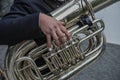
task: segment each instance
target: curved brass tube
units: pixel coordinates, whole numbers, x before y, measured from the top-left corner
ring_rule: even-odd
[[[16,44],[15,46],[11,46],[9,49],[5,59],[5,70],[6,68],[5,75],[7,80],[55,80],[65,80],[67,79],[78,72],[78,71],[82,70],[82,68],[86,66],[95,60],[103,53],[105,46],[105,37],[103,33],[101,32],[103,31],[105,27],[104,23],[101,19],[97,19],[94,15],[94,13],[120,0],[70,0],[57,9],[50,13],[50,14],[58,20],[63,20],[66,24],[65,26],[70,34],[72,35],[72,39],[68,41],[64,44],[59,47],[56,46],[53,40],[53,50],[51,51],[48,50],[46,43],[40,46],[36,46],[38,45],[32,40],[29,40],[21,44]],[[84,15],[86,15],[91,18],[90,19],[92,25],[86,24],[84,22],[80,17]]]

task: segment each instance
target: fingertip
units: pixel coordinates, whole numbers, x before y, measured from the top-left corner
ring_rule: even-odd
[[[60,22],[61,24],[65,26],[65,22],[61,21]]]
[[[59,47],[60,45],[60,41],[58,39],[56,42],[55,40],[55,44]]]
[[[71,36],[68,32],[67,30],[65,33],[65,34],[68,40],[72,37]]]
[[[70,40],[71,39],[71,35],[68,33],[68,39]]]

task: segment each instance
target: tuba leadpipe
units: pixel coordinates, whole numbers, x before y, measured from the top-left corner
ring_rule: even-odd
[[[64,44],[59,47],[57,47],[53,40],[53,48],[50,52],[45,42],[43,45],[38,46],[35,42],[34,40],[29,40],[19,44],[14,45],[9,47],[8,52],[6,55],[5,62],[5,72],[6,80],[65,80],[69,78],[73,75],[80,71],[86,66],[98,58],[103,53],[105,46],[105,37],[103,33],[102,33],[105,27],[104,23],[101,19],[97,19],[94,14],[96,12],[120,0],[68,0],[68,1],[58,8],[50,13],[52,17],[56,18],[58,20],[63,21],[65,22],[65,26],[72,37],[72,39],[68,41]]]
[[[80,9],[79,10],[79,12],[82,13],[83,12],[83,8],[82,7],[79,7],[79,3],[81,6],[81,1],[83,0],[71,0],[59,8],[51,12],[51,15],[55,17],[57,20],[61,20],[62,19],[67,15],[73,14],[71,13],[76,12],[76,10]],[[120,0],[86,0],[90,2],[89,3],[92,7],[94,12],[100,11],[100,10],[105,8],[108,7],[108,6],[113,4],[114,3],[118,2]],[[87,10],[89,9],[85,8],[84,7],[85,11],[89,11]],[[83,6],[85,7],[88,5]],[[65,15],[63,14],[67,14]]]

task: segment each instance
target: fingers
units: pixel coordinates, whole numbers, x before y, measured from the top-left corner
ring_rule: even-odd
[[[51,26],[50,24],[48,30],[49,28],[49,30],[47,34],[46,33],[47,40],[47,44],[50,49],[51,47],[52,42],[51,38],[53,38],[53,40],[57,46],[61,46],[60,45],[65,43],[67,39],[68,41],[70,38],[70,36],[68,32],[65,27],[64,28],[65,23],[60,21],[56,21],[56,23],[53,23]]]
[[[53,30],[53,34],[52,35],[53,35],[53,38],[55,40],[55,43],[57,44],[58,47],[60,44],[62,44],[66,42],[66,39],[68,39],[69,40],[70,39],[70,36],[67,30],[66,29],[62,24],[64,24],[64,22],[60,22],[60,21],[55,25],[55,29]],[[61,24],[61,23],[63,23]]]
[[[47,44],[50,49],[51,47],[52,42],[50,41],[52,41],[51,38],[52,38],[57,46],[58,46],[63,43],[65,43],[66,39],[65,38],[66,36],[68,40],[69,38],[69,34],[64,26],[65,26],[65,23],[60,21],[57,21],[56,19],[46,15],[42,13],[40,13],[39,22],[39,26],[44,34],[46,35],[47,40]]]
[[[70,35],[66,29],[62,24],[60,28],[63,33],[64,33],[68,40],[70,39]]]
[[[59,39],[61,43],[65,43],[66,41],[65,37],[66,39],[66,37],[64,33],[59,29],[61,28],[58,28],[56,32],[59,37]]]
[[[52,34],[52,36],[57,46],[61,45],[60,44],[59,38],[55,31],[53,31]]]
[[[45,35],[47,36],[47,45],[50,49],[52,47],[51,44],[52,44],[51,41],[51,37],[52,35],[53,40],[54,40],[56,45],[59,46],[60,46],[60,43],[59,38],[54,30],[52,31],[51,32],[51,36],[50,34]]]
[[[48,34],[46,35],[47,39],[47,45],[50,49],[51,47],[51,38],[50,34]]]
[[[59,21],[55,28],[55,30],[53,30],[53,32],[52,36],[55,41],[56,45],[59,46],[61,44],[65,43],[67,38],[68,41],[70,39],[70,35],[66,29],[63,25],[65,25],[65,23],[60,21]]]

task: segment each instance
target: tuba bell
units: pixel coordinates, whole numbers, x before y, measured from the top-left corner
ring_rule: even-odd
[[[97,19],[94,14],[96,12],[102,9],[107,6],[112,4],[118,1],[119,0],[69,0],[67,1],[65,0],[65,3],[50,13],[51,15],[52,16],[58,20],[63,21],[65,22],[65,26],[70,34],[72,38],[64,44],[58,47],[56,45],[53,40],[52,45],[53,45],[52,50],[48,50],[46,43],[42,45],[38,46],[34,40],[30,40],[22,42],[13,46],[10,46],[7,52],[5,60],[5,73],[6,80],[65,80],[69,78],[73,75],[82,70],[83,68],[97,59],[102,55],[105,48],[105,44],[106,42],[105,37],[103,33],[103,31],[105,27],[104,23],[102,19]]]

